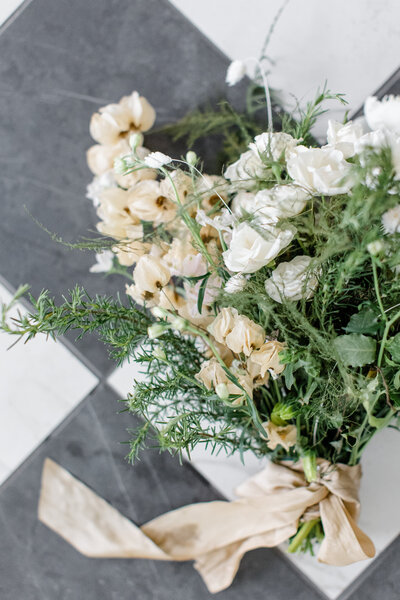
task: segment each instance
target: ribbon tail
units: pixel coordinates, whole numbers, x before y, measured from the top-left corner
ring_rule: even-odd
[[[258,548],[262,548],[273,547],[278,545],[294,535],[297,529],[297,524],[293,522],[293,525],[286,526],[267,533],[253,536],[239,542],[236,542],[219,549],[209,552],[201,556],[195,561],[194,566],[201,576],[210,593],[217,593],[229,587],[233,581],[239,568],[243,556],[249,551]]]
[[[330,494],[327,498],[320,502],[320,513],[325,535],[318,554],[318,561],[335,566],[344,566],[355,562],[375,557],[375,548],[373,543],[369,537],[359,528],[347,509],[342,499],[337,496]]]
[[[52,460],[46,457],[43,469],[41,489],[38,512],[39,520],[62,537],[81,553],[89,557],[108,558],[143,558],[163,560],[171,560],[169,556],[150,539],[135,525],[104,500]]]

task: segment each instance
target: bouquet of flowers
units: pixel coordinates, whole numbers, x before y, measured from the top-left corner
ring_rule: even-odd
[[[241,501],[225,504],[229,521],[229,506],[246,506],[250,513],[241,518],[239,535],[183,554],[164,543],[150,523],[141,530],[174,559],[197,558],[197,566],[213,592],[230,584],[242,554],[251,548],[291,539],[289,551],[310,549],[315,541],[321,544],[319,559],[332,564],[345,564],[374,555],[372,542],[357,528],[359,464],[364,448],[378,430],[395,424],[400,408],[400,97],[367,98],[364,119],[340,123],[329,120],[326,145],[319,145],[310,132],[322,111],[321,103],[334,97],[325,89],[296,116],[273,111],[267,87],[261,108],[267,108],[268,122],[265,128],[250,109],[241,115],[225,105],[216,113],[197,113],[181,121],[180,129],[193,136],[195,126],[207,134],[223,130],[226,162],[218,175],[203,173],[201,160],[192,149],[180,160],[145,148],[143,134],[153,126],[156,111],[137,91],[93,115],[89,128],[96,144],[88,150],[88,164],[95,176],[87,191],[100,219],[97,228],[103,237],[81,244],[98,251],[94,272],[120,273],[127,277],[126,298],[92,297],[77,287],[60,306],[45,292],[31,301],[36,310],[9,325],[4,306],[2,328],[17,336],[58,335],[71,328],[99,334],[117,361],[131,360],[143,365],[144,376],[135,383],[126,403],[127,408],[143,418],[131,442],[130,460],[149,442],[172,452],[190,451],[199,443],[220,451],[269,455],[270,466],[240,491]],[[216,573],[214,556],[213,577],[209,576],[211,555],[223,550],[232,562],[227,576]],[[236,84],[246,70],[237,60],[229,67],[227,83]],[[266,525],[259,513],[268,510],[273,523]],[[296,508],[285,501],[297,494]],[[253,522],[244,534],[243,519]],[[255,103],[260,109],[260,90]],[[256,529],[253,520],[264,522]]]

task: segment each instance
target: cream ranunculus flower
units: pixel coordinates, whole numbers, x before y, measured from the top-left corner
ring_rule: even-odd
[[[267,160],[278,161],[282,158],[284,159],[286,154],[291,151],[296,147],[298,140],[294,139],[291,135],[283,132],[271,133],[265,132],[255,137],[254,142],[249,144],[249,148],[254,152],[266,158]]]
[[[152,293],[158,292],[169,283],[171,276],[169,269],[160,259],[149,255],[143,255],[138,261],[134,273],[134,279],[136,287],[141,290]]]
[[[223,344],[227,335],[233,330],[235,322],[239,315],[238,311],[234,308],[230,307],[224,307],[208,328],[208,330],[219,343]]]
[[[247,214],[257,218],[260,225],[267,226],[276,223],[282,218],[289,218],[301,213],[304,209],[309,198],[310,194],[303,189],[297,186],[289,184],[290,185],[279,185],[269,189],[260,190],[257,194],[238,194],[239,198],[236,199],[235,208],[237,214],[244,216]]]
[[[361,124],[362,123],[350,121],[345,124],[342,124],[336,121],[328,120],[327,141],[329,145],[342,152],[345,159],[355,156],[356,151],[356,144],[363,134],[363,128]]]
[[[127,192],[117,187],[104,189],[100,194],[99,199],[100,203],[97,212],[101,222],[97,224],[97,228],[103,235],[107,235],[119,239],[128,239],[133,240],[140,239],[143,234],[143,229],[138,218],[130,212],[128,204],[129,196]]]
[[[282,298],[289,300],[296,301],[304,298],[307,300],[312,297],[318,284],[318,274],[314,271],[309,270],[312,259],[308,256],[299,255],[289,262],[281,262],[273,272],[270,278],[266,280],[265,285],[266,290],[269,296],[277,302],[282,303]]]
[[[259,349],[252,352],[248,360],[248,364],[250,365],[250,370],[257,364],[260,369],[260,376],[264,378],[268,371],[275,375],[278,375],[284,371],[285,365],[280,362],[279,353],[286,347],[284,343],[275,340],[271,340],[264,343]]]
[[[364,113],[368,126],[373,130],[385,128],[397,134],[400,134],[400,96],[389,95],[380,100],[374,96],[367,98],[364,104]]]
[[[251,150],[249,150],[241,155],[239,159],[227,168],[224,174],[225,178],[231,182],[233,188],[238,189],[250,189],[257,185],[258,180],[266,178],[270,172],[268,168],[263,163],[258,153]]]
[[[129,190],[129,206],[130,212],[142,221],[148,221],[152,222],[156,225],[172,220],[176,215],[176,204],[162,194],[160,182],[152,180],[145,180],[138,183]]]
[[[93,114],[90,124],[90,133],[93,139],[101,144],[108,145],[113,145],[121,139],[128,137],[131,133],[139,131],[145,131],[151,128],[155,120],[155,112],[153,108],[147,100],[135,91],[129,96],[123,97],[118,104],[110,104],[104,107],[100,108],[98,113]]]
[[[277,227],[269,227],[263,228],[263,236],[250,226],[247,222],[243,222],[237,227],[233,229],[232,238],[229,245],[229,249],[223,253],[224,262],[228,269],[233,272],[254,273],[273,260],[283,249],[289,245],[295,234],[296,230],[292,228],[281,229]]]
[[[345,160],[342,152],[329,146],[325,146],[321,148],[308,148],[304,146],[297,146],[289,155],[287,162],[288,173],[295,183],[303,187],[314,194],[329,195],[343,194],[348,192],[351,188],[350,171],[350,165]]]
[[[271,420],[262,424],[265,431],[267,435],[267,446],[273,451],[279,444],[287,451],[296,444],[297,436],[297,430],[295,425],[277,426]]]
[[[208,390],[215,389],[221,384],[226,384],[229,394],[239,395],[240,397],[234,400],[233,405],[241,404],[245,398],[243,390],[230,380],[223,368],[216,358],[213,358],[203,363],[201,370],[195,375],[196,379],[203,383]],[[236,376],[240,384],[248,394],[252,398],[252,385],[251,376],[244,370],[240,369],[230,368],[231,372]]]
[[[265,331],[261,326],[255,323],[250,319],[242,315],[238,315],[234,320],[233,330],[225,336],[225,344],[235,353],[244,353],[247,357],[251,354],[253,350],[260,348],[264,342],[266,336]]]

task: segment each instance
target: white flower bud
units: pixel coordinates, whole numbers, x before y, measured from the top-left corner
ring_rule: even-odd
[[[162,318],[166,318],[170,313],[165,309],[157,306],[153,308],[152,312],[155,317],[162,319]]]
[[[233,86],[237,84],[244,77],[246,73],[246,66],[243,61],[238,60],[234,60],[229,66],[227,70],[226,77],[226,82],[229,86]]]
[[[367,245],[367,249],[369,253],[373,256],[375,256],[381,253],[384,248],[384,244],[379,240],[375,240]]]
[[[149,339],[155,339],[159,337],[165,333],[168,328],[168,324],[157,323],[155,323],[149,327],[147,331]]]
[[[156,359],[162,360],[162,361],[166,360],[166,355],[163,349],[159,346],[157,346],[153,351],[153,357]]]
[[[144,136],[140,133],[136,132],[137,133],[132,134],[129,139],[129,144],[133,151],[135,151],[138,147],[143,145],[144,140]]]
[[[183,331],[187,328],[188,322],[184,319],[181,317],[177,317],[173,319],[171,323],[172,327],[173,328],[179,331]]]
[[[197,156],[195,152],[193,151],[188,151],[186,155],[186,162],[191,166],[195,166],[197,161]]]
[[[215,391],[219,398],[223,400],[225,400],[229,399],[229,391],[228,386],[224,383],[218,383],[220,384],[216,385]]]

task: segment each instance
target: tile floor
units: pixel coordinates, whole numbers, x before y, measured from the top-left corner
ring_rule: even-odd
[[[41,223],[73,240],[94,226],[94,214],[83,193],[90,176],[84,165],[84,152],[91,143],[87,131],[90,114],[99,104],[113,100],[137,87],[155,104],[160,122],[171,121],[199,103],[225,95],[224,76],[229,58],[238,58],[259,52],[265,32],[281,2],[256,0],[214,1],[172,0],[178,12],[165,0],[133,0],[128,5],[120,0],[28,0],[20,6],[20,0],[1,0],[0,13],[0,89],[0,249],[0,298],[8,301],[10,289],[29,281],[35,294],[46,286],[57,296],[78,281],[93,293],[109,293],[121,286],[118,278],[105,279],[87,273],[93,257],[74,253],[53,244],[23,210],[24,204]],[[135,521],[142,522],[163,512],[191,502],[231,496],[235,485],[259,466],[249,458],[244,469],[237,461],[197,454],[193,463],[202,477],[188,463],[181,466],[171,456],[150,452],[133,469],[125,462],[127,430],[136,424],[132,416],[119,414],[119,400],[137,374],[134,364],[116,371],[100,344],[93,339],[77,343],[72,336],[65,343],[40,340],[5,352],[10,340],[0,335],[0,521],[3,527],[0,539],[0,598],[7,600],[131,599],[196,600],[210,597],[191,565],[162,564],[149,561],[92,561],[82,557],[35,520],[41,466],[45,456],[53,457]],[[308,0],[300,32],[293,1],[288,3],[272,39],[269,54],[278,64],[271,74],[271,86],[288,88],[301,98],[327,77],[333,89],[348,90],[351,110],[356,110],[366,96],[385,83],[398,66],[398,2],[388,0],[384,10],[371,0],[355,3]],[[376,438],[364,460],[363,525],[375,540],[380,555],[375,561],[340,570],[316,567],[314,562],[295,559],[293,564],[278,550],[259,550],[246,556],[234,585],[219,597],[236,600],[246,595],[257,600],[267,596],[273,600],[338,598],[396,600],[399,596],[399,539],[400,523],[395,504],[400,485],[388,468],[381,469],[380,454],[397,455],[400,447],[397,431]],[[385,91],[400,92],[396,76],[386,84]],[[154,135],[153,149],[166,149],[166,141]],[[240,101],[240,88],[228,91],[233,101]]]

